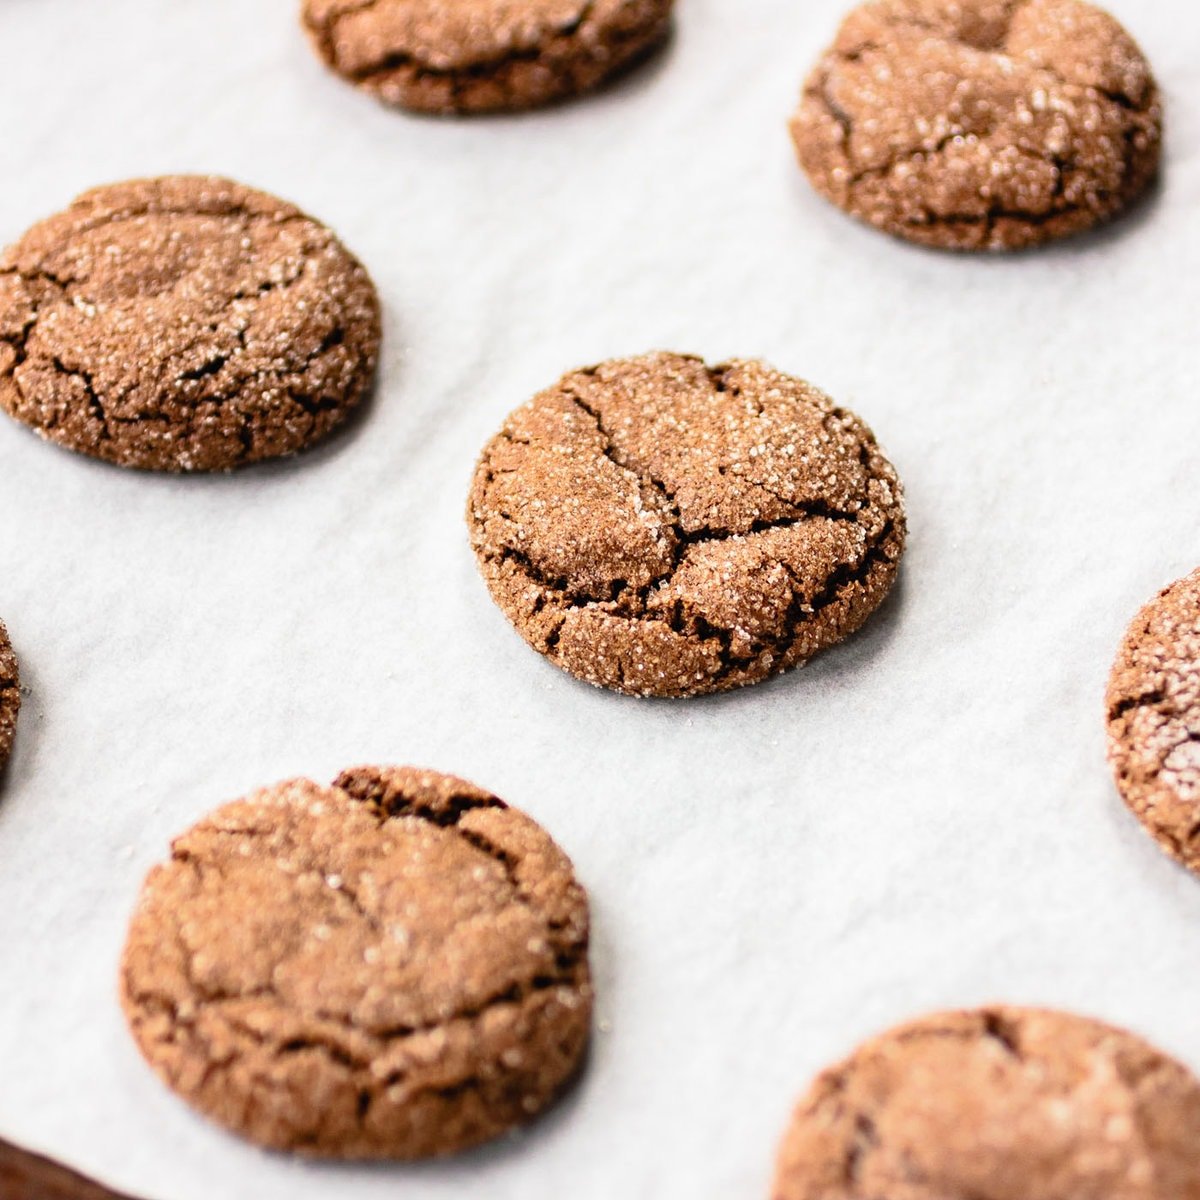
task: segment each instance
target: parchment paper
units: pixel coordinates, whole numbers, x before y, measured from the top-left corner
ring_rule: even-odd
[[[1200,561],[1196,315],[1200,297],[1200,6],[1110,0],[1150,55],[1167,95],[1169,157],[1163,190],[1128,221],[1057,249],[1005,259],[955,258],[903,246],[852,223],[813,195],[793,163],[785,126],[806,70],[835,31],[843,0],[682,0],[673,44],[657,61],[604,95],[533,116],[449,122],[391,113],[325,74],[303,41],[292,0],[2,0],[3,241],[97,182],[175,171],[220,171],[290,198],[334,227],[373,271],[387,307],[386,347],[376,401],[347,435],[293,463],[222,478],[165,478],[122,472],[44,445],[9,420],[0,420],[0,610],[21,657],[27,698],[0,806],[0,1133],[154,1200],[486,1197],[490,1200],[718,1200],[766,1195],[778,1135],[811,1074],[874,1031],[927,1009],[1001,999],[1074,1008],[1132,1027],[1200,1069],[1200,883],[1170,864],[1124,811],[1104,766],[1103,685],[1120,635],[1140,604]],[[218,803],[280,778],[378,761],[412,762],[465,774],[530,812],[569,850],[593,896],[600,1025],[589,1070],[569,1100],[527,1135],[451,1163],[405,1168],[314,1167],[259,1153],[190,1114],[140,1063],[115,1002],[115,971],[125,924],[143,876],[176,834]],[[530,652],[494,608],[476,574],[461,516],[475,455],[509,409],[574,366],[663,346],[720,358],[759,355],[820,385],[871,422],[907,481],[912,535],[900,589],[862,635],[798,673],[741,694],[692,703],[637,703],[578,685]]]

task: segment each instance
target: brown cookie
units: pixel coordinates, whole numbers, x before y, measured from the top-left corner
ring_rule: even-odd
[[[757,682],[805,660],[855,631],[886,596],[895,578],[907,531],[899,479],[866,425],[811,386],[758,362],[735,362],[710,369],[698,358],[659,353],[575,371],[516,411],[485,449],[477,467],[468,510],[472,544],[493,597],[526,640],[558,666],[591,683],[634,695],[678,697],[721,691]]]
[[[172,860],[150,873],[132,921],[121,968],[122,1003],[144,1056],[169,1086],[210,1118],[262,1146],[324,1158],[411,1159],[457,1152],[527,1122],[549,1104],[578,1069],[588,1040],[591,1009],[587,900],[566,857],[539,825],[486,792],[452,777],[405,768],[363,768],[346,772],[329,788],[302,779],[288,782],[223,807],[174,842]]]
[[[890,233],[929,246],[961,250],[1016,249],[1077,233],[1121,212],[1142,193],[1158,172],[1162,131],[1161,98],[1148,64],[1134,41],[1112,17],[1082,0],[873,0],[852,11],[809,79],[791,130],[800,161],[818,191],[851,214]]]
[[[0,1140],[0,1200],[130,1200],[62,1165]]]
[[[216,177],[170,177],[102,187],[82,195],[67,210],[36,225],[0,258],[0,406],[50,441],[123,466],[166,471],[221,470],[297,452],[325,437],[360,403],[372,379],[381,335],[377,294],[365,271],[328,229],[278,199]]]
[[[1128,1032],[1070,1014],[1015,1008],[936,1014],[887,1033],[861,1046],[848,1060],[822,1073],[798,1108],[782,1146],[772,1200],[1197,1200],[1200,1196],[1200,1083],[1187,1069]]]
[[[337,74],[386,102],[422,112],[455,113],[522,110],[540,106],[592,89],[638,59],[666,38],[674,0],[304,0],[303,21],[320,56]]]
[[[19,671],[17,659],[10,642],[4,623],[0,620],[0,771],[5,766],[11,753],[21,701]]]
[[[1108,754],[1122,796],[1131,810],[1168,853],[1193,870],[1200,872],[1200,573],[1200,569],[1166,589],[1139,613],[1128,631],[1113,668],[1107,692]]]

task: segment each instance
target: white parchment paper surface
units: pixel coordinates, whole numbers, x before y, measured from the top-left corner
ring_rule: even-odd
[[[682,0],[673,44],[644,70],[600,96],[531,116],[451,122],[391,113],[325,74],[304,41],[290,0],[2,0],[0,241],[99,182],[178,171],[224,173],[287,197],[332,225],[375,275],[388,313],[379,388],[365,419],[314,455],[229,477],[180,479],[126,473],[44,445],[9,420],[0,421],[0,607],[22,661],[26,694],[15,756],[0,797],[0,1132],[152,1200],[487,1199],[706,1200],[764,1196],[788,1110],[815,1071],[879,1028],[931,1008],[998,1000],[1072,1007],[1130,1026],[1200,1069],[1200,884],[1165,859],[1123,809],[1104,766],[1103,684],[1120,635],[1140,604],[1200,561],[1197,314],[1200,298],[1200,5],[1110,0],[1151,57],[1167,96],[1169,154],[1160,194],[1113,229],[1045,252],[1000,259],[950,257],[909,247],[857,226],[812,195],[792,159],[785,123],[808,67],[835,31],[842,0]],[[196,1118],[149,1074],[126,1034],[114,994],[118,949],[141,879],[175,835],[216,804],[292,774],[328,781],[345,765],[405,761],[464,774],[533,814],[568,849],[593,897],[600,1025],[586,1078],[565,1104],[526,1135],[451,1163],[402,1168],[314,1167],[259,1153]],[[736,695],[690,703],[638,703],[578,685],[530,652],[492,605],[476,573],[461,515],[475,455],[509,410],[570,367],[661,346],[722,358],[758,355],[821,386],[872,423],[907,483],[912,537],[899,590],[859,638],[786,678]]]

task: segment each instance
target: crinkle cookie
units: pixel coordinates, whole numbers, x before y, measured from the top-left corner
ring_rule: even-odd
[[[212,1120],[264,1147],[327,1158],[414,1159],[457,1152],[526,1123],[549,1105],[579,1068],[589,1038],[591,1007],[587,900],[565,855],[537,824],[488,793],[453,777],[411,769],[367,767],[346,772],[330,787],[295,779],[219,809],[174,842],[171,859],[149,875],[131,923],[121,968],[122,1005],[142,1054],[171,1088]]]
[[[122,466],[163,471],[213,471],[292,454],[323,439],[357,407],[372,382],[380,341],[380,310],[375,288],[364,269],[328,229],[281,200],[220,178],[184,176],[129,182],[90,190],[63,212],[40,222],[0,258],[0,406],[49,441]]]
[[[889,233],[930,246],[961,250],[1016,249],[1077,233],[1118,214],[1144,192],[1158,171],[1162,134],[1161,97],[1145,57],[1117,20],[1083,0],[873,0],[852,11],[808,81],[791,129],[801,164],[820,193],[851,214]]]
[[[513,413],[482,453],[471,490],[468,518],[474,551],[492,596],[527,642],[557,665],[592,684],[639,696],[686,697],[750,685],[804,661],[856,631],[884,598],[895,580],[907,530],[901,488],[894,469],[863,422],[808,384],[755,361],[710,367],[692,356],[658,353],[575,371]]]
[[[523,110],[543,105],[590,90],[638,60],[667,37],[674,0],[304,0],[303,22],[321,58],[341,77],[390,104],[430,113],[470,113]]]
[[[868,1041],[842,1063],[824,1072],[801,1102],[782,1145],[772,1200],[1198,1200],[1200,1196],[1200,1083],[1191,1072],[1131,1033],[1067,1013],[1004,1007],[929,1016]]]
[[[1110,679],[1107,693],[1108,755],[1121,793],[1129,808],[1169,854],[1195,871],[1200,871],[1200,569],[1165,589],[1134,620],[1119,651]]]

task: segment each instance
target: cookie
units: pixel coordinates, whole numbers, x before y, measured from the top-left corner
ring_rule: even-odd
[[[1138,614],[1128,631],[1114,664],[1107,691],[1108,755],[1121,794],[1131,810],[1169,854],[1193,870],[1200,872],[1200,573],[1200,569],[1165,589]]]
[[[1125,30],[1110,15],[1080,0],[874,0],[852,11],[809,79],[791,129],[800,163],[819,192],[854,216],[899,237],[930,246],[958,250],[1015,250],[1077,233],[1119,214],[1144,192],[1158,172],[1162,134],[1161,97],[1145,57]]]
[[[1200,1189],[1200,1083],[1188,1070],[1130,1033],[1079,1016],[1017,1007],[932,1015],[869,1041],[844,1062],[821,1074],[798,1107],[781,1149],[772,1200],[1198,1200]]]
[[[578,1070],[588,1040],[592,1002],[586,898],[565,855],[536,823],[488,793],[458,779],[410,768],[371,768],[347,771],[329,788],[303,779],[284,783],[223,807],[174,842],[171,860],[150,873],[131,923],[120,975],[123,1007],[141,1052],[171,1088],[214,1121],[264,1147],[327,1158],[414,1159],[457,1152],[529,1121],[550,1103]]]
[[[31,1153],[0,1139],[0,1196],[5,1200],[130,1200],[130,1198],[116,1193],[60,1164]]]
[[[545,105],[592,89],[641,58],[666,38],[674,0],[365,0],[304,0],[303,21],[318,54],[337,74],[385,102],[421,112],[449,114],[523,110]]]
[[[0,771],[5,767],[11,753],[21,701],[18,663],[10,642],[4,623],[0,620]]]
[[[326,437],[361,402],[372,380],[381,336],[378,295],[365,271],[328,229],[285,202],[220,178],[170,177],[102,187],[84,194],[65,211],[36,225],[0,258],[0,406],[50,441],[121,466],[164,471],[213,471],[292,454]]]
[[[513,413],[484,450],[475,474],[468,510],[472,543],[491,595],[528,643],[553,662],[586,682],[637,696],[683,697],[747,686],[802,662],[856,630],[885,597],[895,578],[907,531],[900,483],[866,425],[811,386],[758,362],[741,361],[710,368],[697,358],[658,353],[575,371]]]

